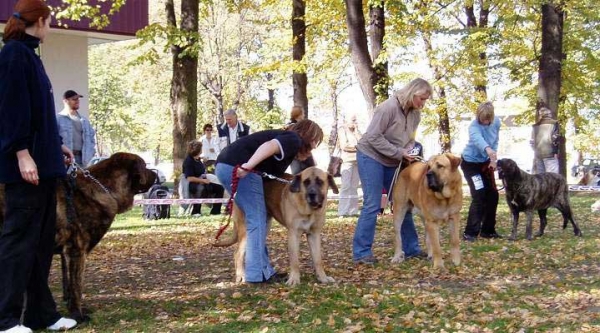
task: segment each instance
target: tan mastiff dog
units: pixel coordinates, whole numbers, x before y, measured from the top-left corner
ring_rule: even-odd
[[[270,223],[271,217],[288,229],[288,248],[290,264],[290,273],[286,284],[292,286],[300,283],[300,267],[299,256],[300,238],[302,234],[306,234],[309,247],[318,281],[322,283],[334,282],[334,279],[326,275],[322,262],[321,233],[325,222],[326,200],[329,187],[331,187],[334,193],[339,193],[333,177],[322,170],[311,166],[295,176],[287,174],[283,177],[292,182],[288,184],[275,180],[264,180],[264,186],[265,200]],[[234,255],[234,260],[236,271],[236,282],[245,282],[244,262],[246,245],[246,225],[244,213],[234,204],[233,208],[234,236],[230,239],[215,243],[214,246],[229,246],[239,242],[238,247]]]
[[[392,190],[394,214],[395,242],[395,252],[392,262],[396,263],[404,261],[404,256],[400,234],[401,225],[406,212],[413,207],[417,207],[425,223],[428,257],[433,259],[433,268],[444,268],[439,239],[439,228],[444,223],[448,223],[450,231],[451,259],[455,265],[459,265],[461,260],[460,253],[459,223],[463,197],[462,190],[462,176],[458,169],[461,162],[461,157],[447,153],[431,157],[427,163],[413,163],[401,172]]]

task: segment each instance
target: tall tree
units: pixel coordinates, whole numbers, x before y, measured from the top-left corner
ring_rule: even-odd
[[[170,94],[173,125],[172,133],[173,139],[173,162],[175,174],[179,174],[186,154],[186,144],[196,138],[197,107],[198,57],[198,26],[199,4],[198,0],[181,0],[181,13],[180,28],[177,28],[177,24],[173,0],[166,0],[166,6],[167,24],[170,29],[179,31],[179,41],[172,44],[171,49],[173,64],[173,73]]]
[[[553,2],[542,3],[541,9],[542,11],[542,42],[538,73],[538,84],[536,110],[536,116],[540,106],[545,106],[552,110],[553,118],[557,119],[558,110],[561,99],[561,79],[563,52],[563,36],[564,14],[561,4]],[[559,160],[559,170],[562,175],[566,177],[566,159],[563,153]],[[559,151],[565,152],[565,144],[564,140],[560,140],[560,144]]]
[[[472,42],[469,51],[475,54],[471,59],[471,64],[473,71],[473,81],[475,92],[475,98],[476,102],[482,102],[487,100],[487,85],[488,59],[486,49],[489,43],[488,36],[486,32],[490,10],[491,1],[480,1],[479,8],[479,21],[475,15],[474,0],[467,0],[465,3],[465,11],[467,18],[467,28]]]
[[[351,57],[359,84],[368,107],[369,116],[371,116],[378,100],[378,97],[376,89],[380,80],[387,80],[386,62],[379,56],[382,54],[385,22],[384,9],[384,1],[375,1],[369,5],[372,20],[370,26],[374,32],[371,39],[371,49],[377,53],[377,59],[371,57],[369,51],[364,13],[362,0],[345,0],[346,8],[346,20],[348,31]],[[377,70],[373,67],[375,61],[382,64]],[[384,94],[387,96],[387,87]]]
[[[305,0],[293,0],[292,20],[293,48],[293,56],[294,68],[292,77],[293,85],[293,96],[294,104],[304,107],[305,117],[308,117],[308,107],[307,84],[308,82],[306,70],[303,59],[306,53],[306,23],[305,19],[306,11]]]

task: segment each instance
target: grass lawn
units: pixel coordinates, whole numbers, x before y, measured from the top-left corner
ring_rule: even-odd
[[[137,207],[117,218],[110,231],[90,255],[85,274],[83,305],[92,311],[92,320],[80,326],[77,332],[600,332],[600,215],[591,214],[590,207],[600,194],[578,193],[571,196],[575,217],[585,236],[574,238],[571,226],[562,231],[562,218],[556,209],[550,209],[545,237],[531,241],[524,240],[525,227],[522,213],[518,241],[486,240],[461,244],[463,264],[454,268],[449,259],[447,229],[443,229],[442,239],[447,272],[434,272],[428,260],[411,259],[400,264],[389,263],[393,253],[392,216],[379,217],[374,250],[381,263],[373,267],[357,266],[352,264],[351,246],[356,218],[337,218],[334,202],[330,203],[323,239],[324,260],[327,274],[337,279],[335,284],[321,285],[315,279],[306,242],[301,243],[302,284],[293,288],[280,284],[256,287],[232,283],[234,275],[232,256],[234,248],[212,248],[211,243],[224,217],[178,218],[149,222],[141,219],[141,208]],[[275,266],[280,271],[288,271],[286,231],[275,222],[269,237],[269,250]],[[498,232],[508,236],[511,222],[505,201],[501,195],[498,213]],[[51,276],[51,283],[57,302],[61,299],[59,260],[55,260]],[[463,207],[463,226],[468,208],[468,198]],[[417,223],[422,243],[423,226]],[[539,224],[536,217],[534,232]]]

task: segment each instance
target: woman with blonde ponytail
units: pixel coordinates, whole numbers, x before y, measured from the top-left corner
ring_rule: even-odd
[[[35,51],[44,40],[50,29],[51,17],[49,7],[41,0],[18,0],[5,27],[3,39],[5,44],[0,53],[0,183],[4,183],[4,221],[0,235],[0,291],[0,333],[29,333],[34,329],[65,330],[77,326],[76,320],[61,317],[48,285],[48,279],[54,247],[56,216],[56,179],[66,175],[65,161],[73,160],[73,153],[61,143],[56,122],[52,87],[41,60]]]

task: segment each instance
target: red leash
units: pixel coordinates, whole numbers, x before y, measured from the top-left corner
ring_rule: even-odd
[[[239,177],[237,174],[237,169],[242,167],[240,165],[236,165],[233,169],[232,174],[231,194],[229,199],[226,205],[226,208],[229,212],[226,224],[220,227],[216,236],[215,239],[217,241],[223,233],[229,226],[233,210],[233,202],[237,189],[239,181]]]

